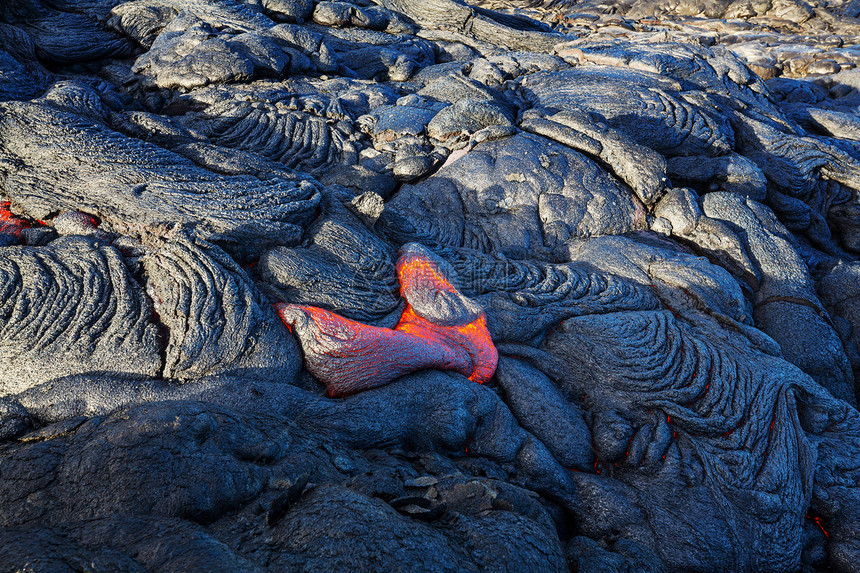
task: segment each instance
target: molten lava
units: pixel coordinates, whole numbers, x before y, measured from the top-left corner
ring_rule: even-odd
[[[11,205],[7,200],[6,202],[0,202],[0,234],[9,235],[17,239],[21,237],[22,230],[31,226],[27,221],[12,214],[10,209]]]
[[[330,396],[343,396],[385,384],[401,376],[418,370],[430,368],[455,371],[478,383],[483,383],[492,377],[499,357],[487,329],[484,313],[455,289],[424,249],[412,246],[398,260],[397,273],[407,305],[397,326],[393,329],[370,326],[343,317],[321,308],[278,303],[274,306],[284,322],[299,339],[304,353],[306,369],[326,385]],[[425,316],[415,310],[411,301],[417,296],[422,300],[422,308],[430,301],[447,300],[447,309],[463,307],[467,312],[445,314],[445,320]]]
[[[824,527],[822,523],[822,519],[817,516],[812,516],[808,515],[805,515],[806,519],[812,520],[819,528],[823,533],[826,538],[829,538],[830,536],[828,532]]]

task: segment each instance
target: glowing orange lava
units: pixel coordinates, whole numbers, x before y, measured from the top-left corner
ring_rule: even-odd
[[[385,384],[407,373],[430,368],[455,371],[478,383],[484,383],[493,376],[499,355],[487,330],[485,315],[481,310],[471,321],[460,324],[441,325],[421,316],[408,303],[395,329],[375,327],[357,322],[321,308],[277,303],[275,308],[288,328],[298,337],[304,353],[306,369],[326,385],[330,396],[342,396]],[[411,252],[400,257],[396,266],[402,294],[406,296],[408,290],[433,296],[441,292],[459,294],[431,259],[419,253]]]
[[[23,229],[30,227],[30,225],[27,221],[12,214],[11,209],[11,203],[7,201],[3,202],[0,202],[0,233],[11,235],[17,238],[21,236]]]

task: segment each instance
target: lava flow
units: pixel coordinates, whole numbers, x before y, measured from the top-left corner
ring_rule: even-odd
[[[393,329],[365,325],[320,308],[279,303],[274,306],[284,322],[298,338],[303,350],[307,370],[326,385],[330,396],[343,396],[385,384],[408,373],[428,368],[455,371],[478,383],[485,383],[494,373],[499,356],[487,330],[484,312],[455,289],[431,259],[432,255],[421,247],[410,245],[403,250],[396,266],[402,295],[408,301],[398,325]],[[422,316],[412,305],[417,296],[425,307],[428,301],[440,301],[446,311],[437,316]]]
[[[10,202],[0,202],[0,235],[8,235],[16,240],[21,238],[23,230],[31,225],[25,220],[12,214]]]

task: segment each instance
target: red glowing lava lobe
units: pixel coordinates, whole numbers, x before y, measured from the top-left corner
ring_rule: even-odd
[[[484,383],[492,377],[498,360],[498,355],[487,329],[485,316],[482,310],[459,293],[442,273],[429,252],[415,245],[407,245],[398,261],[397,270],[402,295],[407,299],[407,305],[397,326],[393,329],[365,325],[320,308],[279,303],[274,306],[284,322],[298,338],[303,350],[307,370],[326,385],[330,396],[343,396],[385,384],[405,374],[427,368],[455,371],[478,383]],[[423,308],[430,301],[443,301],[449,309],[465,309],[469,312],[448,312],[443,319],[434,320],[416,311],[410,301],[420,300]]]
[[[11,211],[11,203],[7,201],[0,203],[0,233],[13,236],[20,239],[23,229],[30,227],[30,224],[25,220],[14,215]]]

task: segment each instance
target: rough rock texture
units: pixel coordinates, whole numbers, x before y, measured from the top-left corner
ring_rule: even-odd
[[[46,247],[5,246],[2,261],[3,339],[3,365],[2,394],[8,396],[44,382],[78,372],[103,371],[119,376],[144,377],[158,375],[161,369],[159,332],[151,320],[153,305],[139,284],[134,281],[117,249],[84,236],[72,236],[56,240]]]
[[[462,0],[6,0],[0,3],[0,571],[302,571],[860,572],[860,385],[860,5],[855,1],[485,0],[472,7]]]
[[[225,373],[275,381],[291,381],[298,369],[294,342],[286,331],[273,318],[273,310],[245,272],[222,249],[180,233],[156,240],[152,252],[145,255],[142,260],[147,293],[153,302],[153,312],[169,335],[164,345],[162,375],[166,378],[185,380]]]
[[[462,159],[441,170],[423,182],[404,187],[390,203],[390,208],[427,234],[438,237],[440,242],[456,247],[464,246],[487,251],[496,251],[521,258],[548,252],[572,238],[624,233],[643,226],[644,209],[630,191],[604,171],[592,160],[565,146],[532,134],[518,134],[512,137],[479,144]]]
[[[26,103],[10,102],[3,104],[0,132],[3,188],[15,206],[32,218],[43,219],[63,211],[78,210],[96,215],[113,230],[123,232],[149,224],[165,222],[186,222],[200,226],[205,235],[234,246],[239,253],[251,247],[246,241],[277,243],[297,242],[319,199],[318,186],[305,179],[274,176],[264,179],[246,175],[224,176],[200,168],[191,161],[155,145],[117,133],[95,118],[58,109],[49,103]],[[101,104],[97,94],[91,93],[96,106]]]

